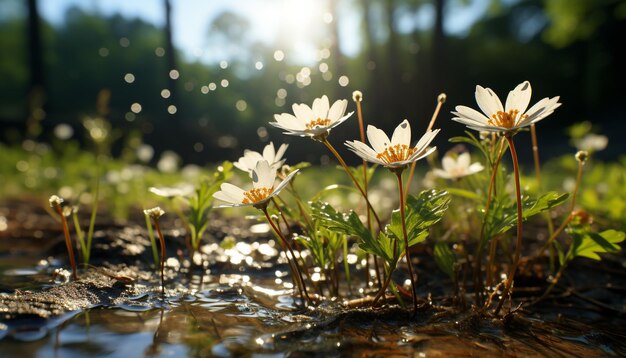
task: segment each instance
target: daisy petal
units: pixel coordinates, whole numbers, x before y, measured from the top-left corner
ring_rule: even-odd
[[[329,101],[327,96],[325,95],[324,95],[320,98],[316,98],[313,103],[312,107],[313,115],[314,117],[311,119],[315,119],[319,118],[322,119],[326,119],[328,115],[329,107]]]
[[[270,142],[269,144],[264,147],[263,151],[262,158],[266,159],[270,164],[273,162],[276,155],[275,150],[273,143],[274,142]]]
[[[525,81],[518,85],[514,90],[510,91],[507,97],[505,108],[505,111],[508,112],[511,110],[517,110],[521,113],[525,113],[526,109],[527,109],[530,102],[532,90],[529,81]]]
[[[383,162],[377,158],[377,153],[370,147],[364,143],[356,140],[354,141],[346,141],[346,146],[352,151],[364,160],[369,161],[374,163],[383,164]]]
[[[493,115],[500,111],[503,111],[503,107],[501,102],[497,95],[489,88],[484,88],[478,85],[476,87],[475,96],[477,103],[481,109],[489,118]]]
[[[367,132],[368,139],[372,148],[376,153],[380,153],[385,151],[388,146],[390,145],[390,141],[388,137],[385,132],[371,125],[368,125]]]
[[[337,100],[328,111],[327,118],[331,120],[331,122],[334,122],[339,120],[343,115],[344,114],[347,107],[347,100]]]
[[[398,125],[394,131],[391,140],[391,145],[402,144],[410,146],[411,136],[411,128],[409,123],[406,119]]]
[[[477,111],[476,110],[466,106],[456,106],[456,108],[455,108],[457,112],[451,112],[461,117],[464,117],[471,120],[481,124],[486,124],[489,120],[490,119],[483,114]]]
[[[269,163],[265,160],[261,160],[257,162],[257,163],[252,173],[253,188],[272,188],[275,180],[276,175],[276,171],[270,167]]]
[[[304,104],[293,104],[292,108],[294,113],[296,117],[304,123],[308,123],[311,121],[317,119],[313,116],[315,115],[313,111],[308,105]]]

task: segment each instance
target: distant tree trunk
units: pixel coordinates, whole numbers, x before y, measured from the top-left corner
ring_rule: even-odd
[[[430,88],[429,92],[432,98],[427,99],[430,103],[434,103],[436,97],[440,92],[445,91],[446,83],[446,73],[447,69],[445,47],[445,36],[443,27],[444,21],[444,14],[445,0],[435,0],[435,21],[433,30],[431,68],[430,74],[431,78]]]
[[[178,97],[177,84],[176,79],[172,78],[170,71],[174,70],[178,70],[176,63],[176,56],[172,36],[172,12],[170,0],[164,0],[165,14],[165,47],[166,45],[165,52],[167,67],[168,85],[170,92],[170,103],[176,107],[178,111],[180,111]]]
[[[41,127],[39,123],[45,116],[45,112],[43,109],[46,93],[43,58],[40,18],[36,0],[27,0],[28,12],[28,23],[27,27],[28,37],[28,50],[30,74],[30,88],[28,96],[28,111],[29,115],[26,123],[27,127],[26,130],[28,137],[33,138],[37,136],[41,131]]]
[[[380,107],[379,102],[380,98],[374,97],[374,90],[382,78],[380,65],[376,50],[376,44],[374,38],[374,30],[371,19],[372,13],[372,0],[361,0],[360,2],[362,18],[362,31],[364,35],[364,49],[366,56],[365,64],[367,72],[367,81],[365,82],[366,88],[359,89],[364,92],[365,101],[363,102],[363,106],[369,110],[370,116],[375,118],[370,111]]]
[[[344,57],[341,51],[341,42],[339,32],[340,25],[339,24],[338,4],[338,0],[329,0],[329,12],[333,15],[333,20],[331,25],[332,41],[331,49],[331,53],[334,65],[334,74],[336,78],[339,78],[340,76],[347,75],[346,70],[346,62]],[[338,96],[346,95],[340,89],[337,94]]]
[[[402,79],[402,68],[400,59],[398,35],[394,25],[395,19],[394,15],[395,9],[395,0],[385,0],[384,4],[384,8],[386,23],[388,30],[388,36],[385,54],[386,64],[386,80],[382,82],[386,86],[382,90],[385,95],[386,108],[389,108],[384,115],[385,119],[392,120],[391,114],[400,110],[404,112],[402,104],[405,98],[403,89],[404,85]],[[396,108],[393,110],[390,108]]]

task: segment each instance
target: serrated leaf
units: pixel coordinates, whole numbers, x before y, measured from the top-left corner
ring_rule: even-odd
[[[421,192],[417,197],[412,195],[408,196],[405,211],[405,217],[407,233],[410,242],[413,242],[415,237],[419,236],[423,230],[431,226],[440,220],[447,209],[450,201],[450,197],[446,191],[431,190],[427,190]],[[385,231],[392,234],[398,239],[403,240],[401,217],[399,210],[395,210],[392,214],[391,223],[385,227]]]
[[[361,221],[357,214],[351,211],[347,214],[339,213],[329,204],[317,201],[311,204],[312,216],[315,220],[319,221],[320,225],[329,230],[333,230],[349,236],[355,236],[361,240],[361,247],[370,253],[383,257],[385,254],[381,246]]]
[[[515,202],[511,202],[508,206],[504,207],[497,201],[494,201],[493,208],[490,212],[490,217],[485,231],[490,234],[486,236],[487,238],[497,234],[503,233],[507,231],[517,224],[517,206]],[[528,198],[522,202],[522,214],[523,220],[527,220],[528,218],[551,209],[561,204],[567,200],[569,194],[560,194],[556,192],[549,192],[536,199],[532,199]]]
[[[579,256],[585,257],[596,260],[602,260],[598,253],[615,253],[620,251],[620,246],[617,244],[623,241],[626,236],[624,232],[613,230],[607,230],[600,233],[588,232],[583,233],[577,232],[572,233],[574,241],[574,245],[572,253],[574,257]]]

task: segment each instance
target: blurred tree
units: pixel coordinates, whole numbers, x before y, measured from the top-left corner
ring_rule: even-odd
[[[176,56],[172,33],[172,8],[170,0],[163,0],[165,15],[165,25],[164,29],[165,37],[165,55],[167,64],[168,86],[170,93],[169,102],[178,110],[172,114],[172,118],[176,119],[176,115],[181,109],[179,105],[177,84],[176,77],[171,71],[178,71]]]
[[[28,116],[26,128],[28,137],[33,138],[37,137],[41,131],[40,121],[45,118],[44,104],[47,93],[45,81],[42,44],[41,28],[40,23],[41,21],[36,0],[27,0],[28,10],[28,48],[30,76],[30,88],[28,98]]]

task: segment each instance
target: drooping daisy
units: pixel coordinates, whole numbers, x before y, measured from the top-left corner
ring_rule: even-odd
[[[292,104],[293,114],[288,113],[274,114],[275,122],[270,122],[270,124],[278,128],[285,130],[284,134],[299,136],[303,137],[320,138],[325,137],[330,131],[333,128],[340,124],[351,116],[353,112],[344,115],[347,107],[347,100],[337,100],[330,107],[328,97],[325,95],[320,98],[316,98],[313,102],[312,108],[305,104]]]
[[[477,131],[500,132],[512,132],[520,128],[528,126],[539,121],[549,115],[562,104],[558,102],[559,96],[551,98],[546,97],[542,99],[529,109],[527,111],[531,96],[531,86],[528,81],[524,81],[509,93],[504,107],[496,94],[489,88],[484,88],[478,85],[475,92],[476,101],[483,113],[481,113],[471,108],[464,106],[456,106],[453,120],[464,124],[468,127]]]
[[[455,179],[474,174],[483,170],[484,168],[482,164],[478,162],[470,164],[471,159],[469,152],[464,152],[455,159],[450,155],[445,155],[442,160],[442,169],[434,168],[433,173],[438,177],[446,179]]]
[[[411,129],[408,120],[404,120],[394,131],[391,139],[381,130],[371,125],[367,127],[367,134],[371,147],[360,141],[357,140],[345,142],[349,149],[365,160],[373,163],[382,165],[389,168],[402,168],[432,153],[437,147],[427,148],[439,131],[439,128],[433,131],[429,131],[424,134],[414,147],[410,147],[411,135]]]
[[[266,160],[261,160],[256,163],[251,176],[253,183],[253,188],[247,191],[229,183],[223,183],[220,188],[221,190],[215,193],[213,197],[226,203],[216,208],[227,207],[254,206],[262,209],[272,197],[276,195],[285,187],[298,171],[294,169],[285,179],[275,186],[277,168],[272,168]]]
[[[232,164],[240,170],[245,171],[251,174],[258,161],[265,160],[269,163],[272,168],[277,169],[281,167],[286,160],[282,158],[289,144],[282,144],[276,152],[273,142],[271,142],[264,147],[262,154],[258,152],[246,149],[243,156],[236,162]]]

